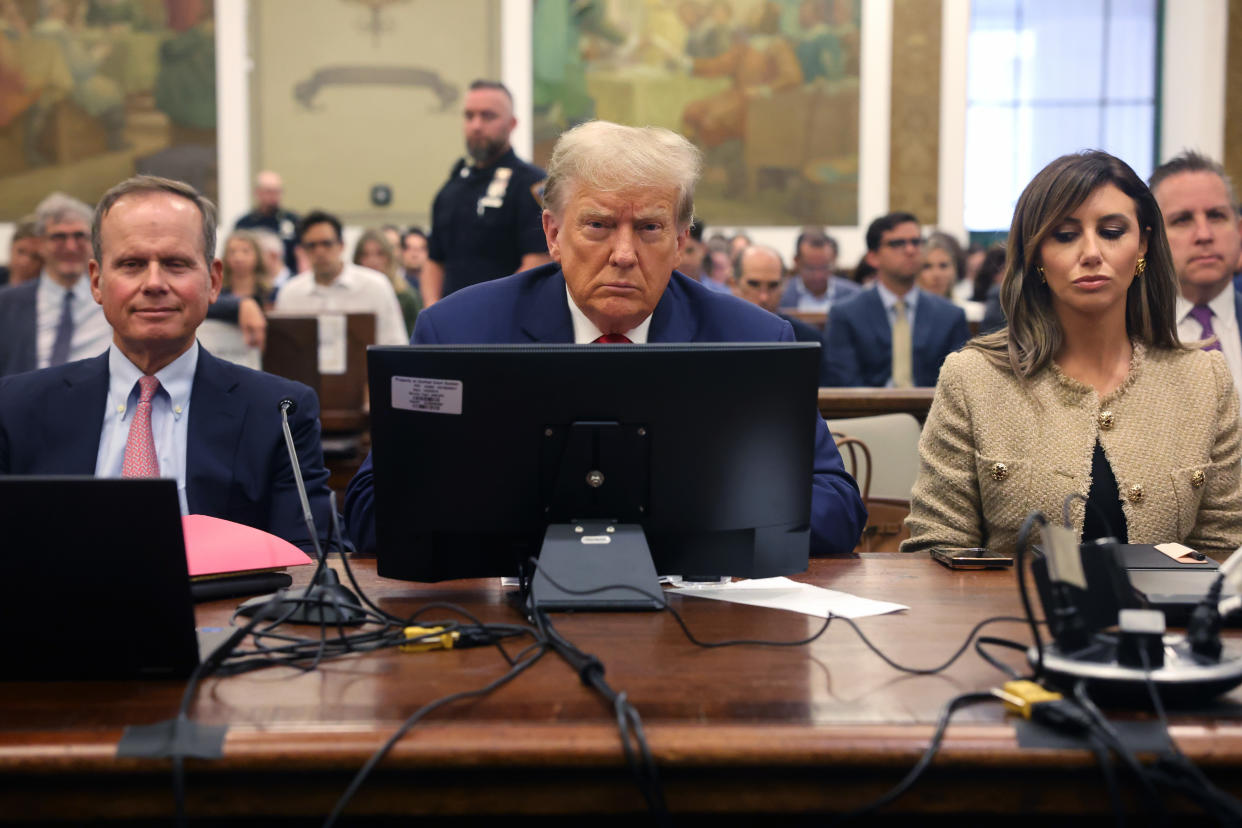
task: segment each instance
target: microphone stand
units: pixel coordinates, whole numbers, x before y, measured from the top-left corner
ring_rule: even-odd
[[[351,590],[342,584],[336,571],[327,565],[327,554],[322,550],[301,472],[299,460],[288,420],[288,414],[296,410],[296,404],[292,399],[284,398],[279,403],[284,437],[303,512],[303,516],[317,559],[317,567],[307,588],[283,589],[274,594],[252,598],[239,606],[238,613],[250,617],[262,610],[264,617],[284,623],[317,625],[358,625],[367,621],[367,613]],[[335,493],[330,491],[330,509],[336,510]]]

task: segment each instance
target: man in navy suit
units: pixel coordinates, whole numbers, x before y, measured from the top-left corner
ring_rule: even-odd
[[[857,294],[862,288],[851,280],[832,274],[837,262],[838,248],[836,240],[819,230],[803,230],[796,240],[793,267],[794,278],[789,280],[779,303],[781,308],[811,311],[828,312],[833,304],[841,302]]]
[[[101,356],[0,379],[0,474],[94,474],[101,477],[159,476],[176,478],[183,512],[211,515],[263,529],[296,543],[309,541],[280,423],[279,404],[286,398],[294,402],[290,422],[305,481],[321,533],[329,526],[327,472],[322,461],[316,396],[308,387],[216,359],[199,346],[194,335],[221,287],[222,265],[211,253],[215,248],[215,208],[187,184],[141,175],[116,186],[101,199],[92,223],[93,257],[89,264],[91,293],[112,328],[112,343]]]
[[[739,253],[734,262],[733,288],[735,295],[776,315],[790,324],[796,340],[802,342],[812,342],[821,346],[821,362],[819,380],[821,387],[826,383],[828,365],[821,332],[816,328],[794,317],[781,313],[779,305],[786,276],[783,260],[775,249],[764,245],[751,245]]]
[[[961,347],[970,336],[964,312],[946,299],[919,290],[914,284],[922,263],[922,237],[917,219],[909,213],[894,212],[874,220],[868,228],[866,262],[877,270],[876,285],[830,308],[825,339],[829,366],[829,384],[838,387],[890,387],[935,386],[943,359]]]
[[[789,323],[730,295],[717,293],[675,271],[693,219],[693,190],[700,165],[700,152],[682,137],[664,129],[627,127],[595,120],[564,133],[553,150],[544,196],[543,227],[553,263],[467,288],[429,307],[419,316],[412,341],[417,344],[522,343],[794,341]],[[839,455],[818,411],[814,415],[817,432],[812,488],[811,553],[848,553],[856,546],[866,514],[855,483],[845,472]],[[369,457],[347,488],[346,513],[350,534],[361,551],[375,549],[373,474]]]
[[[1238,215],[1233,187],[1221,164],[1193,151],[1186,151],[1167,161],[1153,172],[1149,185],[1161,210],[1179,287],[1176,309],[1179,338],[1186,343],[1215,336],[1207,350],[1222,350],[1237,389],[1242,393],[1242,337],[1239,332],[1242,319],[1242,299],[1233,287],[1234,268],[1242,250],[1242,219]]]

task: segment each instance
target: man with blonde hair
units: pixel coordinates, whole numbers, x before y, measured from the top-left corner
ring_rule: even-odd
[[[693,192],[702,165],[699,151],[684,138],[666,129],[630,127],[594,120],[562,134],[553,151],[544,193],[543,230],[554,262],[452,294],[420,314],[413,337],[414,344],[751,342],[795,340],[788,323],[735,297],[712,291],[675,270],[694,218]],[[855,483],[845,472],[838,453],[818,411],[815,415],[817,438],[812,485],[811,554],[848,553],[856,546],[866,517]],[[369,457],[348,487],[346,509],[351,534],[360,550],[374,550],[373,479]]]

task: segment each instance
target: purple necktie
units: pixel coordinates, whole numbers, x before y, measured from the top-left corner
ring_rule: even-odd
[[[1201,338],[1206,339],[1215,336],[1212,323],[1212,312],[1210,308],[1205,305],[1196,305],[1190,311],[1190,316],[1196,320],[1202,326],[1202,331]],[[1221,346],[1218,339],[1210,344],[1204,347],[1203,350],[1221,350]]]

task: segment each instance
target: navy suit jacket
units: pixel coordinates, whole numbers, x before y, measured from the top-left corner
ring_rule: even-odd
[[[496,344],[538,342],[573,343],[574,337],[564,278],[558,264],[548,264],[505,278],[468,287],[449,296],[419,314],[412,340],[412,344]],[[647,341],[654,343],[699,342],[794,341],[792,330],[786,321],[732,295],[714,292],[675,271],[651,318]],[[841,458],[821,416],[815,411],[816,437],[812,487],[811,554],[849,553],[856,547],[867,517],[854,480],[845,472]],[[345,508],[349,532],[359,551],[375,551],[372,462],[369,455],[348,487]]]
[[[36,298],[39,281],[35,280],[0,289],[0,377],[33,370],[37,367],[36,344]]]
[[[246,524],[305,546],[309,539],[283,436],[278,403],[287,396],[297,404],[289,420],[319,534],[326,537],[330,524],[328,474],[323,461],[316,394],[305,385],[222,361],[200,348],[190,401],[186,465],[186,490],[188,511]],[[94,475],[109,383],[108,352],[97,357],[0,379],[0,474],[47,475]]]
[[[825,338],[829,363],[829,385],[835,387],[885,387],[891,378],[892,347],[891,326],[877,289],[872,287],[844,302],[833,306],[829,313]],[[912,333],[912,373],[915,386],[935,386],[942,363],[948,355],[962,347],[969,338],[969,329],[963,311],[948,300],[922,291],[918,299]]]

